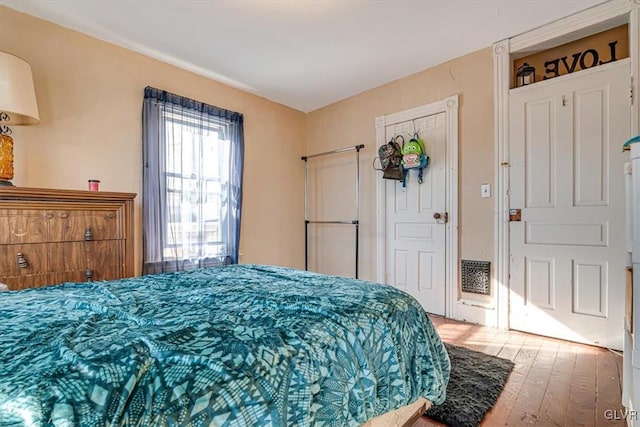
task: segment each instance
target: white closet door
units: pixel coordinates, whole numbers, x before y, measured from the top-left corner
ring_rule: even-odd
[[[446,181],[445,172],[446,150],[446,117],[444,112],[430,116],[417,118],[414,120],[387,126],[386,131],[387,141],[397,135],[403,135],[407,142],[416,131],[424,141],[426,152],[430,159],[430,163],[423,173],[423,184],[418,183],[418,170],[410,170],[405,187],[398,181],[386,180],[386,237],[387,247],[386,260],[387,282],[406,291],[419,301],[427,312],[441,315],[445,315],[445,223],[436,221],[434,214],[438,213],[444,217],[446,204]]]
[[[625,224],[624,156],[620,147],[630,134],[629,65],[625,62],[596,72],[581,72],[515,91],[510,98],[510,209],[521,209],[521,222],[510,221],[510,327],[514,329],[618,349],[622,348],[624,302]]]

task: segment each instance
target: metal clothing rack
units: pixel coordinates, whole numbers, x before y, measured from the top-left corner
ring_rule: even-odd
[[[359,166],[359,152],[365,146],[362,144],[354,146],[338,149],[331,151],[300,157],[305,163],[304,177],[305,183],[305,270],[308,270],[308,232],[309,224],[342,224],[355,226],[355,278],[358,279],[358,262],[359,240]],[[356,166],[355,189],[355,210],[356,214],[354,220],[334,221],[313,221],[309,220],[308,200],[308,160],[312,158],[334,154],[353,150],[356,150]]]

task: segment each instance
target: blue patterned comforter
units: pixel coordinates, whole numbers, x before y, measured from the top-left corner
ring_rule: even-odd
[[[424,397],[436,403],[443,402],[450,369],[449,359],[439,337],[418,303],[405,293],[388,286],[282,268],[251,265],[232,266],[114,281],[64,285],[0,294],[0,426],[286,426],[356,426],[373,417]]]

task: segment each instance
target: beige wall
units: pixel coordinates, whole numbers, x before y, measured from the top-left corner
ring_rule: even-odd
[[[375,172],[370,166],[376,151],[374,118],[443,99],[453,94],[460,94],[460,245],[462,258],[493,261],[493,199],[480,199],[480,183],[493,183],[493,86],[491,50],[487,48],[363,93],[313,112],[308,115],[153,59],[22,13],[0,6],[0,49],[21,57],[32,65],[41,120],[38,126],[14,127],[16,186],[85,189],[87,179],[100,179],[102,190],[141,193],[141,110],[143,87],[150,85],[221,107],[241,112],[245,118],[245,161],[241,261],[302,267],[304,258],[302,155],[363,143],[365,147],[361,156],[361,220],[360,261],[362,279],[375,279]],[[318,217],[351,218],[353,194],[352,177],[340,175],[354,158],[346,155],[335,158],[318,170],[310,185],[314,191]],[[327,247],[320,241],[310,245],[312,256],[323,268],[330,266],[335,274],[353,274],[353,235],[340,227],[328,227],[322,234]],[[136,266],[141,264],[141,196],[136,199]],[[330,190],[335,184],[341,189],[337,192]]]
[[[374,280],[376,272],[376,216],[375,183],[377,172],[372,169],[372,161],[377,153],[374,119],[381,116],[441,100],[454,94],[459,94],[461,106],[459,113],[459,212],[460,257],[464,259],[494,261],[493,243],[494,239],[494,198],[480,198],[480,184],[494,183],[493,67],[491,48],[486,48],[432,68],[368,91],[310,113],[307,122],[307,141],[309,154],[362,143],[366,146],[362,152],[361,215],[362,230],[361,249],[361,278]],[[348,200],[343,191],[337,191],[331,196],[322,199],[324,213],[342,209]],[[325,252],[336,258],[336,251],[342,251],[347,258],[352,252],[352,247],[340,244]],[[349,265],[344,265],[345,273],[350,275]]]
[[[22,13],[0,6],[0,50],[19,56],[32,65],[41,122],[38,126],[14,128],[16,176],[13,181],[17,186],[86,189],[88,179],[101,179],[101,190],[139,193],[136,199],[136,264],[139,272],[141,261],[141,112],[144,86],[149,85],[244,114],[245,132],[245,161],[241,253],[241,262],[276,264],[297,267],[303,267],[303,179],[300,158],[304,150],[305,114],[153,59]]]

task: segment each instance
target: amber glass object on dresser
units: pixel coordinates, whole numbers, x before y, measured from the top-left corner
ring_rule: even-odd
[[[8,286],[9,290],[15,290],[52,285],[64,282],[79,282],[116,279],[133,276],[133,201],[136,195],[131,193],[101,192],[10,187],[0,187],[0,281]]]

